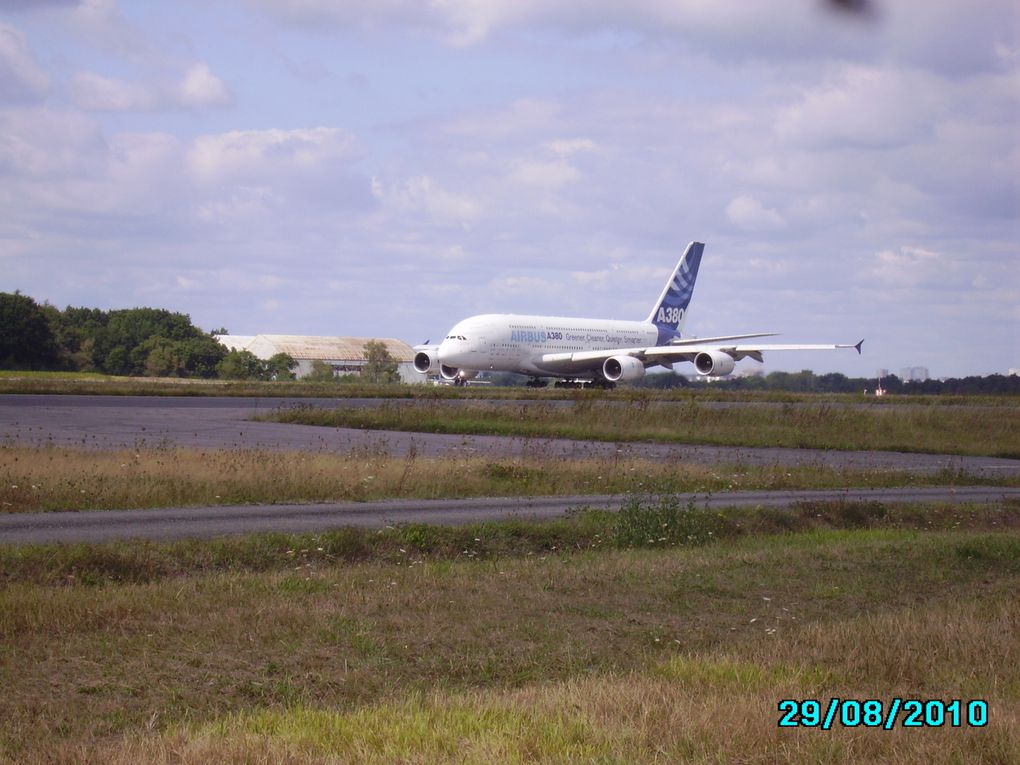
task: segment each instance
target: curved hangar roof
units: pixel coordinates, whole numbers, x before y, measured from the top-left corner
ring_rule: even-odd
[[[267,359],[278,353],[285,353],[296,359],[305,359],[329,361],[352,360],[364,360],[364,345],[373,340],[383,343],[394,360],[402,364],[413,360],[414,352],[409,345],[400,340],[391,338],[274,335],[261,334],[253,337],[243,336],[248,342],[242,345],[233,341],[241,338],[228,335],[216,338],[229,347],[234,346],[251,352],[258,357]]]

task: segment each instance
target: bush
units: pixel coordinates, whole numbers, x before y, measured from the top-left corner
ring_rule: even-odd
[[[615,545],[622,548],[645,547],[662,547],[686,545],[703,545],[718,538],[723,524],[721,516],[696,508],[692,500],[683,505],[676,496],[666,494],[656,499],[631,496],[626,500],[617,515],[614,536]]]

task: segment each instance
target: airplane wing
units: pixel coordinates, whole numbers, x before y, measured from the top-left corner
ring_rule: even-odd
[[[758,333],[699,338],[695,338],[677,339],[670,341],[669,346],[685,346],[698,344],[715,343],[726,341],[738,340],[754,338],[776,336],[778,333],[767,332],[769,333]]]
[[[538,361],[538,365],[547,369],[573,372],[597,367],[612,357],[631,356],[646,366],[660,365],[667,366],[678,362],[693,361],[701,353],[724,354],[735,361],[750,357],[762,363],[764,353],[775,351],[800,351],[854,349],[860,354],[863,340],[855,344],[780,344],[719,342],[735,338],[707,338],[696,340],[675,342],[669,345],[612,349],[569,353],[544,354]],[[761,333],[748,336],[735,336],[739,338],[769,336],[776,333]]]
[[[666,346],[646,348],[640,354],[631,354],[642,360],[646,359],[669,363],[676,361],[692,360],[697,354],[705,352],[722,352],[732,357],[736,361],[746,357],[753,358],[758,361],[763,361],[763,352],[782,351],[805,351],[846,349],[853,348],[860,352],[863,340],[856,344],[731,344],[711,342],[676,346]]]

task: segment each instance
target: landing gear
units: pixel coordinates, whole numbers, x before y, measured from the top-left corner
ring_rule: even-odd
[[[532,388],[543,388],[547,386],[547,381],[541,378],[534,377],[530,379],[526,384],[527,387]]]
[[[598,388],[608,390],[615,388],[615,383],[609,381],[602,378],[598,378],[593,380],[579,380],[575,379],[559,380],[555,382],[554,387],[558,388],[577,389]]]

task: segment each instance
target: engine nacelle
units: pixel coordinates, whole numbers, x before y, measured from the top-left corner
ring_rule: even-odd
[[[696,369],[699,374],[707,376],[724,376],[729,374],[735,369],[735,361],[731,355],[721,351],[705,351],[697,354],[694,360],[694,364]]]
[[[475,378],[478,374],[478,370],[467,370],[451,367],[443,364],[438,368],[443,379],[450,381],[465,381]]]
[[[631,356],[614,356],[605,360],[603,367],[603,374],[606,379],[611,382],[628,381],[637,380],[643,377],[645,373],[645,368],[642,362]]]
[[[438,371],[440,366],[437,355],[437,349],[423,350],[416,353],[413,360],[413,365],[416,371],[423,374],[434,373]]]

